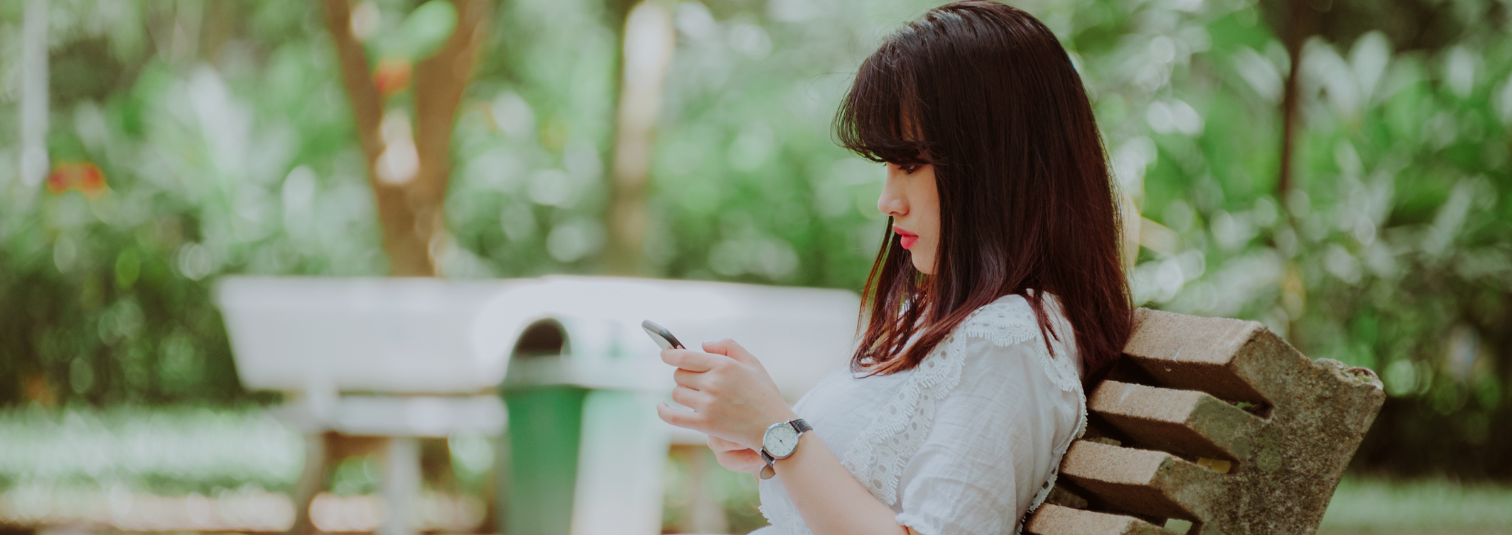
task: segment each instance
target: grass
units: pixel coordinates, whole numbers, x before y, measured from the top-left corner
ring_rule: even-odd
[[[1465,484],[1443,479],[1413,480],[1395,480],[1347,477],[1340,485],[1324,517],[1319,533],[1340,534],[1365,534],[1370,533],[1427,535],[1456,534],[1512,535],[1512,485]]]
[[[177,496],[198,493],[204,495],[247,489],[284,492],[293,486],[303,460],[298,432],[254,406],[230,409],[117,407],[112,409],[47,411],[34,408],[0,409],[0,492],[22,488],[128,489],[133,492]],[[1466,484],[1446,479],[1397,480],[1384,478],[1348,477],[1339,485],[1319,532],[1334,535],[1394,534],[1403,535],[1442,535],[1457,534],[1512,535],[1512,484]],[[748,531],[765,523],[755,508],[758,501],[754,478],[724,471],[708,459],[709,482],[704,489],[724,506],[731,533]],[[689,511],[688,458],[675,456],[668,468],[666,519],[669,529],[684,523]],[[375,482],[359,476],[370,470],[361,463],[344,463],[331,484],[335,490],[353,486],[352,495],[374,491]],[[486,460],[474,469],[487,471]]]

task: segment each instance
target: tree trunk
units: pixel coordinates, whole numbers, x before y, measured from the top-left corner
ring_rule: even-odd
[[[385,115],[407,119],[405,110],[386,110],[363,47],[351,29],[351,0],[325,0],[328,29],[332,35],[374,194],[392,276],[437,276],[439,272],[436,258],[445,235],[443,205],[450,171],[449,146],[457,111],[471,75],[483,37],[483,24],[490,9],[485,0],[451,0],[457,10],[457,25],[441,49],[432,56],[420,59],[414,70],[414,129],[407,120],[389,121]],[[309,507],[330,469],[348,455],[365,454],[374,439],[327,432],[307,441],[306,465],[295,495],[296,520],[289,533],[302,535],[315,532],[309,518]],[[392,163],[401,157],[409,163],[401,167]]]
[[[669,10],[655,1],[645,1],[638,4],[623,17],[622,59],[616,114],[616,126],[611,171],[609,205],[607,219],[609,237],[605,254],[605,271],[619,275],[639,275],[645,271],[642,259],[647,228],[646,203],[647,184],[656,122],[659,111],[663,82],[674,50],[675,31]]]
[[[489,9],[484,0],[452,0],[458,14],[458,25],[440,51],[418,62],[414,70],[414,132],[385,133],[383,99],[373,80],[365,51],[351,29],[351,0],[326,0],[327,24],[335,45],[374,192],[384,245],[394,276],[438,276],[437,256],[444,233],[443,204],[450,170],[449,145],[457,110],[471,74],[484,33],[483,24]],[[418,168],[397,177],[380,169],[380,162],[388,150],[409,151]]]
[[[1289,70],[1285,82],[1282,104],[1283,134],[1277,189],[1278,200],[1285,210],[1287,197],[1294,181],[1295,139],[1297,135],[1300,107],[1299,83],[1301,74],[1303,48],[1307,39],[1312,35],[1310,9],[1305,0],[1290,0],[1287,4],[1288,27],[1284,29],[1285,46],[1290,60]]]
[[[1290,63],[1285,83],[1281,109],[1283,121],[1283,134],[1276,195],[1287,225],[1295,232],[1297,225],[1288,200],[1290,190],[1294,187],[1295,148],[1300,119],[1300,79],[1302,75],[1303,50],[1307,39],[1314,33],[1313,25],[1314,19],[1306,0],[1287,0],[1286,18],[1289,22],[1282,32]],[[1295,297],[1295,308],[1288,306],[1288,322],[1284,338],[1294,342],[1298,317],[1305,303],[1305,289],[1299,280],[1290,276],[1296,268],[1294,262],[1289,261],[1287,276],[1282,279],[1282,304],[1286,306],[1288,295]]]

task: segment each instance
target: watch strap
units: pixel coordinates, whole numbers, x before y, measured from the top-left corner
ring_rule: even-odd
[[[803,418],[798,418],[788,422],[795,430],[800,435],[805,432],[810,431],[813,429]]]

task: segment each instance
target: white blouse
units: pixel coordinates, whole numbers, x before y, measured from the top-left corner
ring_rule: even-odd
[[[1085,398],[1081,385],[1082,366],[1070,324],[1053,295],[1046,295],[1045,308],[1059,340],[1052,339],[1054,358],[1047,350],[1032,309],[1023,297],[1010,294],[974,311],[913,370],[885,376],[866,377],[843,368],[828,374],[793,407],[853,475],[878,499],[898,513],[895,520],[923,535],[1019,533],[1023,517],[1042,502],[1053,484],[1062,455],[1085,428]],[[760,482],[761,511],[770,524],[752,535],[811,535],[778,477]]]

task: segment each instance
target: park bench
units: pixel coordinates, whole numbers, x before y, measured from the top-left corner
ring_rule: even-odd
[[[1072,444],[1061,463],[1059,480],[1046,503],[1027,519],[1024,532],[1039,535],[1145,535],[1179,533],[1166,528],[1168,518],[1190,523],[1185,533],[1196,535],[1290,535],[1315,533],[1343,471],[1384,402],[1385,395],[1375,373],[1328,359],[1310,360],[1258,322],[1192,316],[1139,308],[1134,330],[1122,357],[1105,378],[1090,388],[1088,397],[1089,429],[1083,438]]]
[[[295,515],[293,533],[314,532],[309,508],[336,462],[345,457],[379,453],[382,475],[378,480],[386,514],[377,531],[386,535],[412,534],[416,516],[413,503],[422,486],[421,440],[436,440],[463,433],[497,436],[503,432],[505,407],[493,389],[504,377],[513,340],[509,333],[489,327],[495,318],[482,311],[493,297],[527,282],[518,280],[474,281],[404,278],[224,277],[216,285],[216,300],[226,322],[239,378],[247,389],[285,392],[291,401],[272,411],[305,434],[305,462],[293,498]]]
[[[761,355],[784,395],[794,400],[847,357],[859,299],[850,291],[626,278],[550,276],[544,278],[469,282],[432,279],[372,279],[225,277],[217,284],[217,299],[227,323],[240,379],[248,389],[286,392],[294,400],[277,411],[307,434],[307,461],[294,498],[295,532],[310,532],[309,505],[331,465],[346,455],[386,450],[380,484],[387,512],[380,534],[414,533],[412,502],[421,482],[418,439],[470,433],[505,437],[498,466],[497,528],[511,535],[587,533],[660,534],[663,484],[669,448],[685,452],[704,443],[704,436],[660,422],[652,408],[672,390],[671,370],[659,359],[659,349],[639,327],[644,318],[663,322],[687,343],[733,337]]]

